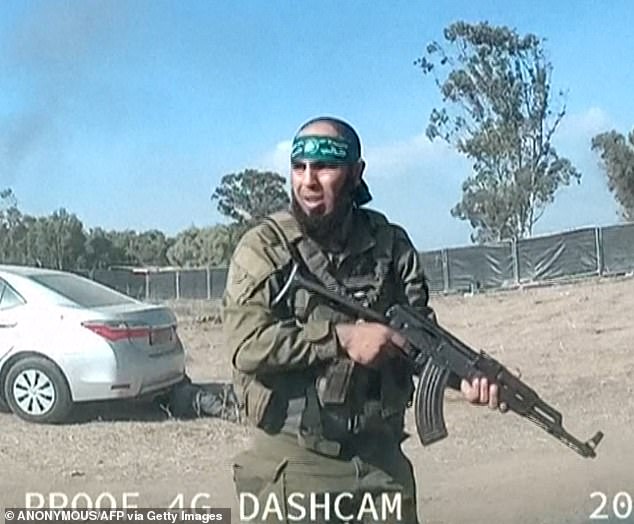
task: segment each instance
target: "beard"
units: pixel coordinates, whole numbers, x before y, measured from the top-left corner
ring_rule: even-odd
[[[350,178],[347,178],[337,197],[335,207],[330,213],[323,215],[310,215],[306,214],[293,192],[291,200],[291,211],[299,224],[300,228],[305,235],[313,239],[323,245],[328,245],[340,242],[343,231],[343,225],[346,219],[353,207],[353,184]]]

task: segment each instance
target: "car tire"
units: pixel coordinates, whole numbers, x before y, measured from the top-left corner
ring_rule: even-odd
[[[4,400],[4,399],[1,393],[0,396],[0,413],[11,413],[11,410]]]
[[[23,358],[14,363],[8,371],[4,385],[4,397],[12,412],[26,421],[40,423],[58,423],[66,420],[73,406],[71,395],[67,382],[63,374],[55,364],[45,358],[32,356]]]

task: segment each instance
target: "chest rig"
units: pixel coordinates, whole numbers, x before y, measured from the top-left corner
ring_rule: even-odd
[[[393,358],[387,359],[377,368],[370,369],[356,364],[342,352],[339,356],[306,372],[304,394],[286,401],[287,409],[282,431],[297,436],[300,445],[324,454],[336,456],[357,439],[365,438],[369,435],[386,436],[400,440],[403,433],[404,412],[411,402],[413,392],[412,371],[405,359]],[[276,233],[294,261],[331,291],[348,296],[364,306],[382,313],[391,305],[400,299],[400,283],[395,273],[393,249],[393,232],[386,219],[381,214],[359,209],[352,228],[351,241],[340,255],[328,256],[315,242],[298,233],[298,224],[289,212],[279,212],[264,220]],[[285,312],[300,326],[312,321],[352,322],[356,320],[334,309],[320,297],[304,289],[298,289],[283,299]]]

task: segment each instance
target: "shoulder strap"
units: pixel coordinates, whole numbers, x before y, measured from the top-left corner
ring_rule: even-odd
[[[302,255],[302,251],[298,245],[289,238],[287,233],[291,233],[295,240],[303,238],[296,221],[289,213],[276,213],[263,219],[274,231],[282,244],[290,255],[293,267],[289,276],[279,292],[273,300],[273,305],[280,301],[292,283],[295,272],[298,271],[307,277],[311,277],[316,279],[329,290],[339,293],[345,293],[340,284],[336,279],[327,272],[326,267],[328,262],[324,254],[318,251],[304,250],[309,259]],[[322,277],[318,277],[315,273],[314,268],[320,268]]]
[[[294,263],[304,266],[306,266],[295,244],[290,241],[285,231],[296,227],[292,218],[286,214],[278,213],[263,218],[263,221],[271,227],[284,247],[289,253]]]
[[[289,217],[285,216],[281,213],[276,214],[262,218],[264,222],[271,227],[282,244],[289,254],[293,263],[291,271],[284,284],[271,302],[273,306],[277,305],[284,297],[288,291],[293,281],[295,274],[298,270],[307,271],[306,265],[295,244],[291,243],[283,228],[278,221],[289,221]],[[287,222],[287,226],[291,224]]]
[[[290,211],[278,211],[267,216],[264,220],[269,223],[274,222],[282,229],[284,230],[287,236],[290,236],[290,241],[295,241],[303,236],[301,229],[296,219]]]

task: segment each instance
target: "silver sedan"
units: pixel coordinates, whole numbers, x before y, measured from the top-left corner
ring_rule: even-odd
[[[30,267],[0,265],[0,402],[26,421],[54,423],[66,420],[74,404],[78,402],[141,397],[162,393],[185,378],[185,352],[177,331],[177,321],[172,311],[164,306],[144,303],[91,280],[71,273]]]

